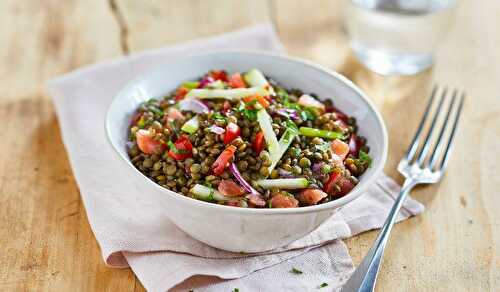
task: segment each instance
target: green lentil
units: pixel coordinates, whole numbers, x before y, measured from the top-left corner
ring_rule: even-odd
[[[269,174],[269,168],[265,166],[261,167],[259,171],[262,176],[267,177]]]
[[[293,166],[292,170],[293,174],[298,175],[300,175],[302,172],[302,170],[300,166],[296,165],[294,166]]]
[[[169,175],[173,175],[175,174],[177,169],[176,165],[171,164],[173,165],[169,165],[167,166],[167,170],[166,174]]]
[[[300,159],[299,164],[302,168],[307,168],[311,166],[311,162],[308,158],[304,157]]]
[[[153,165],[153,161],[149,158],[148,158],[144,160],[142,164],[143,166],[143,167],[147,168],[151,168]]]

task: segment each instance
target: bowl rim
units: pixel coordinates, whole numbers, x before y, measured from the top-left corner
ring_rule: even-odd
[[[205,208],[233,213],[260,215],[301,214],[306,213],[312,213],[324,210],[337,208],[346,204],[358,198],[366,191],[367,187],[371,185],[377,180],[385,165],[388,153],[388,136],[386,127],[381,115],[367,95],[351,81],[343,75],[326,67],[298,57],[285,55],[280,53],[243,49],[226,49],[222,50],[217,50],[201,53],[190,54],[174,60],[161,63],[151,70],[142,73],[138,76],[128,81],[124,87],[115,94],[112,101],[109,105],[104,120],[104,126],[107,140],[114,152],[121,158],[120,160],[126,164],[145,180],[149,184],[170,196],[175,200],[183,201],[188,204],[192,204],[200,208]],[[167,189],[159,185],[147,177],[134,167],[128,158],[123,156],[111,140],[111,120],[110,113],[118,99],[136,85],[139,81],[147,79],[148,76],[162,70],[163,67],[190,59],[223,54],[239,54],[281,59],[287,62],[296,62],[339,80],[361,97],[366,106],[374,115],[382,130],[382,150],[380,162],[373,171],[371,176],[365,179],[363,185],[354,189],[345,196],[327,203],[317,205],[294,208],[243,208],[221,205],[191,198]]]

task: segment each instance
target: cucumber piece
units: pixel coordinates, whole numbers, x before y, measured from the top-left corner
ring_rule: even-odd
[[[277,188],[282,189],[300,189],[307,188],[309,184],[309,181],[305,178],[291,178],[289,179],[268,179],[258,180],[257,183],[259,185],[265,189]]]
[[[267,88],[269,92],[270,96],[275,94],[274,90],[267,80],[262,72],[257,69],[251,69],[243,75],[243,78],[245,82],[251,86],[263,86]]]
[[[199,122],[197,116],[196,116],[184,123],[184,124],[181,128],[181,130],[190,134],[194,134],[199,128]]]
[[[271,164],[269,168],[269,174],[273,170],[281,158],[287,150],[291,144],[294,139],[297,135],[293,130],[287,129],[284,133],[280,139],[278,143],[278,149],[279,149],[278,153],[274,157],[270,155],[271,160]]]
[[[255,95],[257,94],[263,96],[269,95],[269,92],[265,88],[261,86],[261,87],[242,88],[232,89],[194,89],[190,90],[186,96],[186,98],[193,98],[210,99],[221,98],[231,100],[237,100],[249,96]]]
[[[269,152],[271,160],[272,161],[276,160],[276,158],[279,154],[279,144],[276,136],[272,127],[272,120],[271,118],[265,109],[260,109],[257,113],[257,120],[264,134],[264,136]],[[279,161],[280,157],[277,158]]]
[[[300,127],[299,130],[300,135],[311,137],[320,137],[330,139],[343,139],[344,137],[343,133],[318,129],[306,127]]]
[[[196,198],[201,200],[208,201],[227,201],[231,199],[231,198],[225,196],[221,194],[221,193],[214,189],[203,185],[197,184],[195,184],[190,190],[191,193],[195,195]]]

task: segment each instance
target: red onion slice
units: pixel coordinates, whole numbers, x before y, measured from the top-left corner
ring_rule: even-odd
[[[284,117],[289,118],[293,120],[297,120],[299,119],[299,115],[298,115],[297,111],[296,111],[292,109],[286,109],[283,108],[276,110],[276,113]]]
[[[292,173],[281,168],[278,168],[278,173],[281,178],[294,178],[294,175]]]
[[[180,110],[186,111],[190,111],[201,114],[202,113],[207,113],[209,112],[209,108],[205,104],[198,100],[191,98],[186,98],[188,99],[184,99],[179,102],[179,106]]]
[[[229,167],[230,170],[237,181],[238,181],[245,191],[249,193],[249,194],[256,195],[260,196],[260,193],[257,192],[241,175],[237,167],[234,163],[231,163]]]
[[[225,129],[221,127],[214,125],[211,126],[207,128],[211,131],[210,132],[217,134],[223,134],[225,131]]]
[[[320,172],[322,167],[324,164],[324,162],[316,162],[318,163],[314,163],[312,167],[313,172],[316,173]]]

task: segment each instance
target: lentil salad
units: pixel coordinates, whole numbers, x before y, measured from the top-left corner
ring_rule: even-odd
[[[129,156],[134,166],[153,181],[170,190],[195,199],[237,207],[270,208],[286,208],[316,205],[340,198],[350,192],[371,163],[368,146],[365,139],[357,134],[356,120],[336,108],[329,99],[322,101],[314,94],[305,94],[299,89],[287,89],[268,78],[256,68],[242,74],[238,73],[229,74],[222,70],[213,70],[195,81],[184,82],[175,91],[160,99],[151,99],[141,104],[132,118],[127,146]]]

